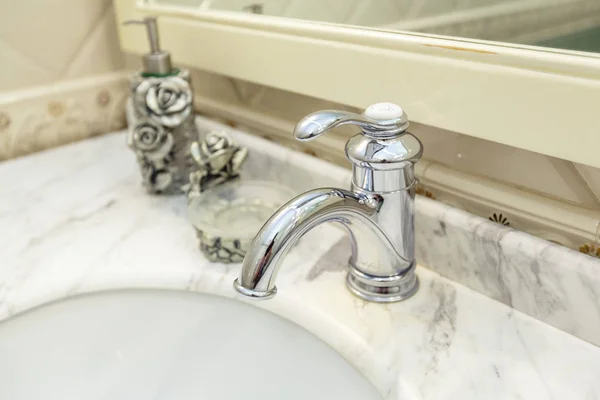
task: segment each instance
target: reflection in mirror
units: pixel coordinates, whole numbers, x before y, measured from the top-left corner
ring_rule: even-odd
[[[234,11],[340,24],[365,26],[383,30],[417,32],[464,38],[468,38],[590,52],[600,53],[600,0],[146,0],[151,3],[185,6],[197,9]]]

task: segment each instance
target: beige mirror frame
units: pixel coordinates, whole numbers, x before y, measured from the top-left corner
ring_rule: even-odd
[[[390,101],[401,105],[413,121],[600,168],[600,55],[420,34],[401,33],[249,14],[214,11],[191,10],[183,7],[149,4],[132,0],[115,0],[117,19],[121,21],[151,15],[158,15],[162,47],[171,51],[176,63],[276,88],[361,108],[380,101]],[[137,54],[146,53],[148,48],[144,30],[123,27],[119,24],[120,43],[124,51]]]

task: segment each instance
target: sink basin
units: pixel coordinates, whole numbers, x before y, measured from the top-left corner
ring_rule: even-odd
[[[280,317],[244,303],[219,297],[192,293],[154,290],[133,290],[98,293],[54,303],[15,317],[0,324],[0,399],[23,400],[43,399],[78,400],[132,400],[141,399],[198,400],[259,399],[263,400],[324,399],[382,399],[376,389],[338,353],[304,329]]]

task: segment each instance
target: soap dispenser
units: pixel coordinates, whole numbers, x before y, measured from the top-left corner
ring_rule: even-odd
[[[126,21],[125,24],[142,24],[146,26],[151,52],[143,56],[143,70],[135,73],[131,79],[130,96],[127,103],[128,137],[128,145],[136,154],[144,185],[150,194],[169,194],[184,193],[190,172],[194,169],[194,162],[190,152],[191,144],[199,140],[198,132],[194,122],[193,103],[193,93],[190,82],[189,71],[172,67],[169,52],[160,49],[156,17],[147,17],[142,20]]]

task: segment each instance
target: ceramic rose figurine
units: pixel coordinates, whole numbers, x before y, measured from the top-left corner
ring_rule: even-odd
[[[191,146],[191,154],[196,164],[194,171],[190,173],[189,178],[188,201],[202,192],[210,188],[238,177],[240,169],[248,154],[247,149],[237,146],[229,136],[224,132],[211,132],[206,134],[201,142],[194,142]]]
[[[151,194],[162,194],[183,193],[188,182],[188,176],[195,166],[189,151],[192,143],[199,139],[193,116],[193,98],[187,71],[178,71],[177,75],[158,77],[148,77],[141,74],[132,80],[132,93],[128,113],[130,117],[128,144],[135,151],[141,171],[144,185]]]

